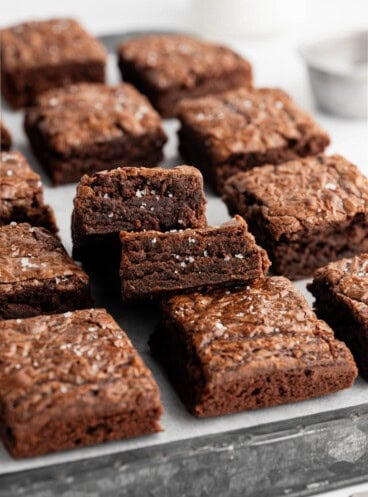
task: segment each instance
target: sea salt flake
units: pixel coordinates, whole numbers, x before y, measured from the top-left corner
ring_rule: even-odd
[[[108,217],[111,218],[115,215],[113,214],[115,213],[111,212],[109,214],[108,212]]]
[[[157,238],[153,238],[151,242],[153,246],[154,245],[157,243]]]
[[[13,175],[13,171],[11,170],[7,170],[6,174],[8,175],[6,176],[10,176],[9,177]]]
[[[244,313],[242,312],[240,312],[236,314],[236,316],[241,318],[244,317]]]
[[[140,198],[146,195],[145,190],[140,190],[138,189],[135,194],[136,197]]]
[[[326,183],[324,187],[326,189],[333,191],[335,191],[337,187],[334,183]]]
[[[237,254],[236,253],[234,257],[238,259],[244,259],[244,255],[240,253]]]

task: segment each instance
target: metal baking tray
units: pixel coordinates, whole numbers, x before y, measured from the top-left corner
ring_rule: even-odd
[[[151,370],[159,385],[165,413],[162,419],[163,432],[159,434],[115,442],[23,460],[13,460],[0,444],[0,497],[102,496],[207,496],[227,495],[244,497],[285,495],[292,496],[304,496],[368,479],[368,384],[359,378],[352,389],[318,399],[211,419],[196,419],[186,411],[159,365],[150,355],[146,341],[159,319],[155,305],[149,305],[142,309],[122,306],[119,297],[110,290],[109,282],[100,282],[92,287],[96,305],[106,307],[126,331]],[[25,154],[36,171],[41,174],[45,187],[45,197],[55,210],[62,240],[67,250],[71,251],[70,220],[75,184],[53,188],[30,152],[22,127],[23,112],[13,112],[3,102],[2,111],[4,120],[14,135],[14,148]],[[175,120],[166,120],[164,126],[170,138],[165,150],[164,166],[171,167],[182,162],[177,153],[176,131],[178,124]],[[210,224],[218,224],[228,219],[226,208],[220,199],[207,190],[208,202],[207,213]],[[115,59],[111,54],[108,69],[108,82],[113,83],[119,80]],[[311,304],[311,296],[305,291],[305,281],[296,283]],[[113,47],[118,37],[103,37],[108,46]],[[364,133],[355,126],[351,131]],[[331,121],[328,126],[339,131]]]

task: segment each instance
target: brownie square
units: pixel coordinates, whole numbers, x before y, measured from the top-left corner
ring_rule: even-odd
[[[343,343],[335,339],[332,331],[326,323],[317,319],[305,300],[291,282],[281,276],[258,280],[246,288],[234,291],[219,290],[207,295],[197,293],[172,297],[162,304],[162,324],[150,340],[151,349],[167,369],[170,378],[188,409],[194,414],[201,417],[213,416],[287,403],[324,395],[351,387],[357,375],[356,366],[349,350]]]
[[[96,82],[104,82],[105,76],[106,53],[102,45],[94,38],[87,33],[77,21],[65,18],[28,22],[7,28],[0,31],[1,41],[1,83],[3,96],[15,109],[32,104],[38,94],[49,89],[83,81]]]
[[[68,255],[59,240],[52,234],[43,228],[33,227],[26,223],[19,224],[14,223],[0,227],[0,320],[5,319],[19,318],[69,311],[76,309],[90,307],[92,303],[90,295],[88,277]]]
[[[54,185],[64,184],[77,181],[85,174],[92,174],[103,169],[111,169],[120,165],[138,165],[156,166],[163,156],[162,150],[166,140],[159,115],[155,112],[145,97],[128,84],[122,84],[111,87],[96,83],[83,83],[49,91],[37,98],[36,105],[27,111],[25,119],[25,129],[34,152],[50,176]]]
[[[245,284],[255,279],[263,277],[270,265],[265,251],[256,245],[254,238],[248,231],[246,223],[240,216],[236,216],[233,220],[220,226],[215,226],[164,233],[153,231],[135,233],[121,232],[122,256],[120,270],[122,296],[124,301],[156,298],[184,292]]]
[[[273,273],[282,274],[294,279],[310,276],[316,268],[334,260],[368,251],[368,181],[354,165],[339,155],[327,156],[321,155],[289,162],[278,166],[269,165],[238,174],[229,179],[225,187],[225,199],[231,213],[239,213],[245,218],[258,243],[265,248],[271,260]]]
[[[87,309],[50,316],[39,316],[21,320],[8,320],[0,323],[0,334],[2,341],[0,348],[0,435],[5,445],[13,457],[29,457],[51,452],[161,431],[159,420],[162,411],[158,388],[151,374],[125,333],[104,309]]]
[[[181,127],[178,134],[180,142],[179,147],[181,154],[190,163],[198,164],[206,179],[218,193],[222,193],[226,179],[238,172],[269,163],[278,164],[295,158],[318,154],[329,144],[329,137],[320,127],[309,114],[300,109],[286,93],[278,89],[263,88],[259,89],[240,88],[236,90],[199,99],[183,102],[178,110]]]
[[[203,178],[198,170],[189,166],[179,166],[172,169],[135,167],[126,167],[97,173],[92,176],[84,176],[78,185],[72,217],[73,257],[84,260],[87,256],[91,259],[100,260],[98,253],[112,254],[116,253],[120,262],[120,247],[119,234],[120,230],[131,231],[156,230],[161,231],[202,227],[206,225],[205,209],[206,201],[203,190]]]
[[[27,222],[34,226],[41,226],[53,232],[57,232],[57,228],[54,213],[50,206],[45,204],[43,198],[43,190],[40,177],[30,167],[24,156],[18,152],[0,152],[0,226],[13,222]]]
[[[154,107],[165,117],[175,117],[177,113],[177,107],[181,99],[198,97],[244,86],[252,86],[252,69],[249,62],[227,47],[184,35],[149,35],[130,39],[121,44],[118,48],[119,66],[124,80],[130,82],[149,98]]]
[[[8,151],[11,147],[12,143],[12,139],[11,135],[9,131],[5,126],[1,119],[0,121],[0,151]]]
[[[315,270],[313,281],[308,288],[315,297],[315,310],[318,316],[326,321],[333,329],[337,337],[345,342],[352,352],[357,363],[362,376],[368,381],[368,253],[348,259],[342,259]]]

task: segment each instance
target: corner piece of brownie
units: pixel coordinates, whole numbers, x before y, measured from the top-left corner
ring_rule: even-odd
[[[226,180],[234,174],[265,164],[279,164],[295,158],[322,153],[330,141],[328,136],[308,113],[299,108],[289,95],[281,90],[273,88],[263,88],[257,89],[242,88],[199,99],[187,100],[181,104],[178,115],[182,125],[178,133],[180,142],[179,148],[182,155],[188,163],[195,163],[202,171],[206,180],[221,194]]]
[[[197,290],[207,290],[215,288],[243,285],[255,279],[264,277],[270,265],[265,251],[256,245],[254,238],[248,231],[245,221],[238,215],[233,220],[222,225],[163,233],[152,231],[136,233],[121,232],[120,236],[122,253],[120,272],[123,301],[159,298],[169,295]]]
[[[52,234],[43,228],[33,227],[26,223],[19,224],[11,222],[11,224],[0,227],[0,321],[4,319],[21,318],[44,314],[49,314],[90,307],[92,303],[90,294],[88,277],[68,255],[59,240]]]
[[[172,169],[135,167],[125,167],[97,173],[91,176],[84,176],[78,185],[72,217],[73,256],[78,259],[94,258],[96,251],[108,251],[110,255],[118,248],[120,262],[120,251],[119,231],[142,231],[147,230],[168,231],[174,229],[181,229],[202,227],[206,225],[205,207],[206,201],[203,190],[203,181],[201,173],[195,168],[188,166],[179,166]]]
[[[322,155],[288,162],[278,166],[269,165],[238,174],[229,179],[225,187],[224,199],[231,214],[238,213],[245,218],[258,243],[265,248],[271,260],[273,272],[296,279],[310,276],[316,268],[334,260],[368,251],[368,179],[349,161],[339,155],[327,156]]]
[[[159,420],[162,411],[157,384],[125,333],[104,309],[87,309],[53,316],[39,316],[22,320],[11,320],[0,322],[0,397],[1,401],[0,422],[0,436],[12,457],[29,457],[70,448],[78,448],[89,445],[161,431]]]
[[[12,139],[11,135],[9,131],[5,126],[2,120],[0,120],[0,151],[8,151],[11,147],[12,143]]]
[[[250,63],[232,50],[226,46],[210,43],[190,36],[179,34],[163,35],[137,36],[123,42],[118,48],[119,66],[124,80],[133,84],[143,93],[147,95],[154,107],[165,117],[176,117],[178,105],[182,99],[198,97],[244,86],[252,86],[252,69]]]
[[[351,354],[345,344],[335,339],[333,332],[326,323],[317,319],[304,298],[290,281],[282,277],[272,277],[258,280],[246,288],[232,291],[219,290],[206,295],[195,293],[188,295],[175,296],[162,303],[162,323],[150,340],[151,349],[164,365],[183,402],[193,414],[202,417],[213,416],[293,402],[328,394],[351,387],[357,375],[357,370]]]
[[[43,190],[40,176],[32,170],[24,156],[18,152],[0,152],[0,226],[14,222],[27,222],[34,226],[41,226],[52,232],[58,231],[54,214],[50,206],[45,204],[43,198]]]
[[[42,21],[27,22],[0,30],[1,42],[0,48],[1,62],[1,84],[3,97],[16,109],[33,104],[38,94],[49,89],[83,81],[96,82],[104,82],[105,76],[106,52],[101,43],[86,32],[78,22],[72,19],[62,18]]]
[[[96,83],[81,83],[63,88],[55,89],[44,93],[37,98],[35,106],[27,110],[25,118],[25,129],[34,152],[47,171],[54,185],[64,184],[77,181],[85,174],[92,174],[100,170],[111,169],[123,165],[137,165],[156,166],[163,156],[162,149],[167,139],[162,127],[160,117],[145,97],[128,84],[122,84],[111,87]]]
[[[337,337],[345,342],[352,352],[363,377],[368,381],[368,252],[349,259],[341,259],[316,270],[313,277],[313,282],[307,286],[315,298],[315,308],[317,315],[332,327]]]

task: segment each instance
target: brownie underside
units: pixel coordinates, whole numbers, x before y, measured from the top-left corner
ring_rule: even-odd
[[[289,140],[287,146],[271,149],[264,153],[257,153],[255,152],[235,154],[230,155],[227,160],[223,162],[219,162],[212,158],[206,147],[204,138],[183,123],[178,131],[179,141],[179,150],[182,157],[189,163],[195,164],[202,172],[207,182],[211,185],[215,192],[221,195],[223,191],[224,184],[228,178],[239,172],[244,171],[266,164],[280,164],[287,161],[299,158],[318,154],[324,150],[327,144],[324,137],[314,136],[307,140],[299,141],[293,140]]]
[[[213,94],[240,87],[252,85],[252,79],[249,71],[241,67],[227,74],[220,78],[210,78],[200,80],[194,88],[176,87],[163,91],[159,91],[149,83],[142,72],[138,70],[133,62],[123,58],[121,54],[119,56],[119,66],[123,80],[130,83],[136,87],[141,93],[145,94],[152,104],[164,118],[169,118],[176,117],[177,113],[177,106],[184,98],[195,98],[204,96],[209,94]]]
[[[352,379],[351,366],[344,364],[338,364],[334,367],[327,367],[323,365],[297,369],[265,371],[256,371],[245,378],[237,377],[236,372],[227,381],[225,373],[223,383],[214,385],[207,385],[201,365],[195,351],[189,347],[176,328],[164,323],[165,328],[158,328],[150,338],[149,343],[152,352],[164,366],[172,383],[186,407],[193,414],[200,417],[207,417],[227,414],[288,403],[329,394],[351,386]]]
[[[2,91],[5,99],[16,109],[33,104],[37,95],[44,91],[54,88],[65,86],[69,84],[81,82],[99,82],[103,83],[105,79],[105,67],[103,63],[90,61],[85,63],[71,63],[62,65],[42,67],[31,69],[17,70],[11,73],[7,72],[3,70],[1,75]]]

